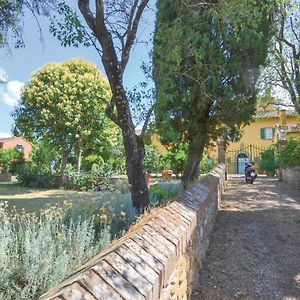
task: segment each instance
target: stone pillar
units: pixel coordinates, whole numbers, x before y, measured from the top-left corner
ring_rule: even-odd
[[[281,151],[284,147],[285,146],[287,141],[284,139],[283,140],[279,140],[278,143],[278,150]],[[278,179],[280,181],[282,181],[282,170],[279,166]]]

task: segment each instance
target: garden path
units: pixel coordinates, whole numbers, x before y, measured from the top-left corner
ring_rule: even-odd
[[[216,222],[215,228],[212,234],[206,259],[200,273],[200,284],[198,290],[194,293],[193,300],[207,299],[220,300],[245,299],[271,299],[296,300],[300,299],[300,191],[293,190],[283,183],[279,183],[276,179],[258,178],[253,185],[248,185],[241,179],[232,179],[228,181],[224,197]]]

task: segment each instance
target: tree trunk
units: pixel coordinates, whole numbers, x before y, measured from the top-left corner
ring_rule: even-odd
[[[77,173],[81,172],[80,171],[81,165],[82,149],[82,141],[83,140],[79,139],[77,145],[77,153],[76,168]]]
[[[119,101],[115,101],[117,110],[118,118],[120,121],[119,125],[122,131],[123,140],[125,152],[126,160],[126,166],[128,181],[130,183],[131,187],[132,204],[135,209],[143,211],[143,209],[149,206],[149,198],[148,189],[144,174],[143,167],[143,148],[138,146],[137,138],[131,116],[128,101],[125,92],[124,88],[120,85],[118,90],[115,91],[115,97],[117,97]]]
[[[61,157],[61,161],[60,176],[60,185],[64,185],[65,183],[65,170],[68,158],[69,158],[70,152],[68,149],[62,149]]]
[[[199,175],[200,166],[200,162],[202,157],[205,144],[205,142],[201,142],[200,140],[194,140],[190,141],[189,146],[187,158],[182,178],[182,182],[185,189],[191,184],[197,180]]]
[[[217,144],[218,152],[218,163],[225,163],[226,147],[226,141],[221,139],[222,140],[219,140]]]

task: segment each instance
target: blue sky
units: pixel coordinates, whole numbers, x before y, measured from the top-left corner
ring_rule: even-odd
[[[50,62],[59,62],[70,59],[74,57],[81,57],[96,64],[104,75],[105,74],[98,54],[92,47],[88,48],[82,47],[77,48],[73,47],[64,48],[60,45],[58,40],[49,33],[49,20],[43,16],[39,18],[43,31],[43,43],[39,39],[38,27],[35,20],[31,15],[27,14],[25,17],[24,32],[25,48],[16,49],[12,48],[10,54],[7,49],[0,49],[0,78],[7,80],[7,86],[0,88],[0,136],[10,135],[13,124],[13,120],[11,114],[19,100],[20,88],[27,83],[32,72],[37,69]],[[151,46],[147,46],[143,43],[137,43],[134,48],[124,78],[124,83],[125,87],[130,88],[145,80],[140,67],[143,61],[149,61],[148,54]],[[150,12],[145,15],[139,34],[139,38],[144,41],[149,41],[151,34],[154,28],[154,13]]]

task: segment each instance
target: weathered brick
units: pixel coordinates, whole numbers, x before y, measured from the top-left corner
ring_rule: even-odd
[[[152,286],[150,282],[148,281],[129,264],[124,260],[121,256],[114,252],[110,253],[104,257],[104,260],[114,267],[118,272],[120,274],[128,281],[143,295],[147,298],[150,299],[152,298]]]
[[[123,298],[127,300],[135,299],[140,300],[142,300],[146,298],[127,280],[119,273],[113,268],[113,266],[102,260],[99,262],[94,266],[92,268],[95,272],[101,276],[101,278],[117,291],[121,296]]]
[[[148,281],[152,284],[152,289],[153,299],[158,299],[159,297],[160,284],[160,280],[159,276],[142,258],[137,255],[131,250],[124,245],[123,245],[119,247],[114,251],[117,253],[129,264]]]
[[[96,299],[107,299],[118,300],[122,300],[122,297],[109,285],[94,271],[92,270],[87,270],[81,277],[80,282],[87,288]]]
[[[66,300],[95,300],[96,298],[79,284],[78,282],[74,282],[74,283],[65,288],[62,292],[61,296]]]
[[[155,219],[149,222],[148,225],[150,226],[160,234],[168,240],[175,246],[176,254],[178,257],[180,254],[180,238],[177,236],[173,235],[167,230],[165,226],[162,226],[162,225],[156,217]]]
[[[152,255],[140,245],[139,244],[139,243],[135,241],[130,238],[124,242],[124,245],[128,247],[131,251],[141,258],[147,264],[159,275],[161,276],[163,267],[163,265],[159,259]]]

